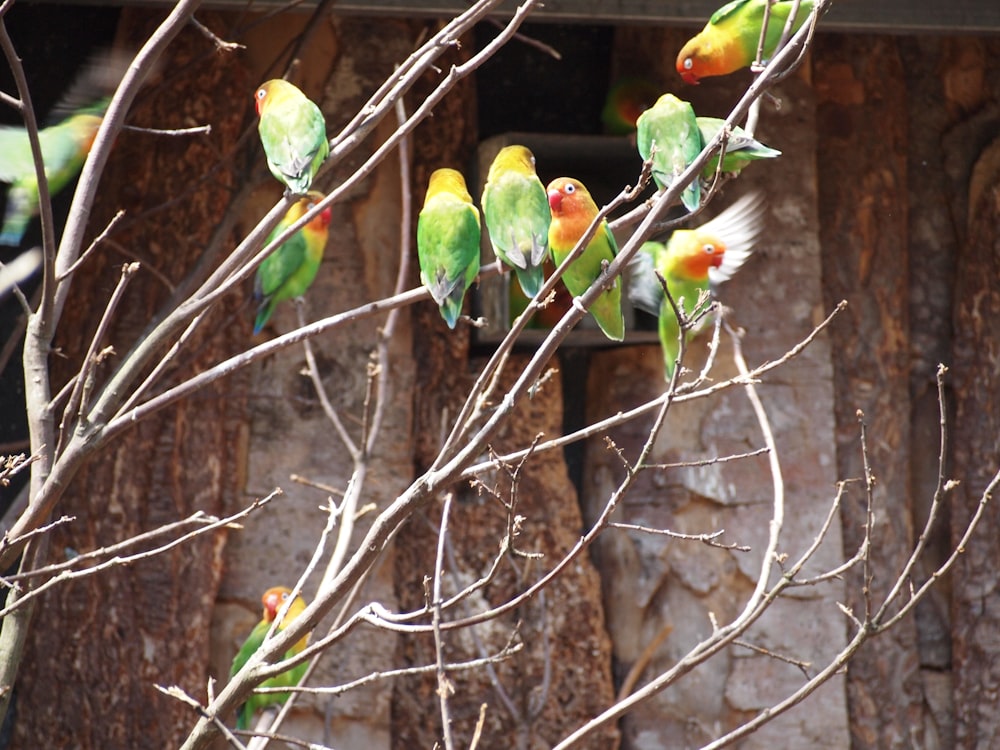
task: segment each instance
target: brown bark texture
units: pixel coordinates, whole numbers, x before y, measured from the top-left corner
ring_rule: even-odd
[[[859,614],[878,607],[893,578],[909,554],[913,541],[909,475],[909,363],[906,140],[907,114],[903,71],[894,40],[883,37],[835,37],[818,38],[814,54],[814,83],[819,101],[817,110],[819,197],[825,295],[830,306],[845,298],[849,306],[831,330],[835,374],[838,472],[841,479],[865,477],[858,425],[862,418],[868,427],[868,456],[875,481],[873,493],[872,564],[880,573],[867,592],[860,567],[847,576],[847,605]],[[852,740],[855,747],[896,747],[922,742],[923,707],[914,621],[908,619],[867,647],[849,664],[848,677]],[[852,485],[841,510],[845,555],[855,554],[864,537],[868,511],[863,482]]]
[[[156,691],[154,685],[178,685],[196,696],[204,691],[210,616],[220,576],[224,534],[214,534],[154,559],[54,588],[40,600],[16,690],[18,709],[14,747],[174,747],[184,736],[192,715],[181,703]],[[56,343],[60,355],[53,357],[57,389],[68,367],[77,367],[118,277],[121,263],[138,259],[143,266],[129,288],[104,344],[114,347],[98,372],[105,376],[177,284],[195,264],[227,204],[234,182],[226,170],[206,179],[205,167],[239,137],[247,110],[228,103],[246,95],[239,67],[216,55],[210,41],[191,28],[170,49],[165,67],[172,72],[147,89],[129,121],[146,127],[175,128],[211,123],[212,135],[183,139],[124,132],[117,142],[98,203],[90,235],[121,206],[131,219],[80,268]],[[197,510],[221,514],[241,481],[246,412],[238,377],[201,391],[198,397],[158,413],[118,439],[80,471],[56,511],[76,519],[52,531],[51,556],[56,562],[183,518]],[[226,316],[238,312],[239,300],[229,302],[195,338],[189,355],[179,362],[177,375],[189,374],[234,352],[249,332],[246,323],[223,324]],[[151,31],[154,13],[127,13],[119,33],[133,43]],[[169,203],[169,210],[141,215]]]
[[[956,223],[962,236],[957,253],[954,304],[955,331],[952,369],[955,402],[954,477],[962,482],[952,497],[953,542],[957,542],[965,524],[977,508],[984,489],[1000,463],[1000,367],[1000,287],[1000,162],[1000,87],[997,61],[1000,45],[975,39],[947,55],[949,80],[971,81],[974,87],[963,96],[949,96],[948,106],[960,116],[951,152],[956,162],[954,172],[962,178],[958,193],[964,200],[954,202]],[[996,543],[1000,527],[1000,509],[995,496],[985,509],[983,522],[959,559],[953,576],[952,627],[956,748],[988,748],[1000,744],[1000,718],[995,710],[1000,690],[1000,549]]]

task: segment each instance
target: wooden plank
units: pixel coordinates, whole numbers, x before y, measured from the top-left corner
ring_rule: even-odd
[[[835,3],[821,23],[826,30],[900,33],[917,31],[929,33],[960,31],[983,33],[1000,33],[1000,4],[993,0],[952,0],[944,4],[933,0],[881,0],[875,3],[864,0],[843,0]],[[721,0],[546,0],[545,7],[537,9],[531,17],[543,21],[622,23],[647,23],[701,26],[721,4]],[[467,9],[468,3],[461,0],[347,0],[337,3],[336,12],[345,14],[451,16]],[[517,3],[508,1],[499,15],[509,15]],[[237,0],[217,0],[208,4],[224,3],[244,6]]]
[[[883,33],[938,33],[959,32],[993,34],[1000,33],[1000,4],[993,0],[952,0],[944,4],[932,0],[843,0],[835,3],[820,25],[826,31],[861,31]],[[724,3],[720,0],[546,0],[545,6],[535,10],[531,20],[551,22],[678,25],[695,28],[703,25],[710,15]],[[470,3],[464,0],[345,0],[336,4],[334,12],[343,15],[379,17],[451,17],[468,9]],[[168,7],[173,4],[164,0],[73,0],[81,4]],[[247,4],[242,0],[207,0],[203,7],[220,10],[246,10]],[[255,9],[269,10],[288,4],[283,0],[258,0],[253,5]],[[507,0],[493,16],[500,18],[509,17],[518,3]],[[306,0],[294,9],[304,13],[315,7],[317,0]]]

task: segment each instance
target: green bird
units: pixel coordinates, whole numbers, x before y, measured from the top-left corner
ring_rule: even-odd
[[[62,95],[48,117],[47,125],[39,131],[40,149],[50,196],[54,196],[72,182],[82,169],[93,144],[114,90],[127,69],[132,56],[108,50],[100,50],[85,63],[71,85]],[[26,129],[19,126],[2,126],[0,130],[0,182],[9,183],[4,221],[0,234],[0,245],[18,246],[32,218],[39,214],[39,193],[34,162]]]
[[[732,126],[726,144],[726,149],[722,164],[722,172],[737,174],[753,160],[775,158],[781,155],[781,151],[768,147],[748,134],[744,129],[738,126]],[[696,119],[701,136],[703,148],[713,139],[725,124],[725,119],[698,116]],[[703,177],[709,180],[714,177],[719,161],[717,152],[708,161],[702,173]]]
[[[549,232],[549,242],[554,262],[559,266],[566,259],[599,213],[596,204],[583,184],[573,178],[561,177],[549,183],[546,189],[552,216]],[[583,252],[566,270],[560,279],[575,298],[581,295],[603,274],[604,263],[612,261],[618,251],[617,244],[605,220],[602,221]],[[611,340],[622,341],[624,337],[624,321],[621,306],[621,280],[617,277],[588,309],[603,332]]]
[[[732,277],[750,255],[763,229],[764,219],[764,202],[761,194],[754,192],[744,196],[713,219],[695,229],[674,231],[666,244],[655,242],[645,242],[629,266],[631,273],[629,297],[634,306],[658,316],[659,335],[664,357],[665,379],[670,382],[680,351],[680,325],[672,307],[664,295],[662,286],[654,271],[662,276],[674,301],[688,318],[693,315],[705,293],[713,292],[718,285]],[[701,329],[697,324],[685,334],[689,341]]]
[[[702,150],[702,139],[694,111],[690,104],[669,93],[661,96],[653,107],[643,112],[637,119],[637,148],[643,160],[652,159],[652,175],[657,185],[662,189],[668,188],[675,180],[695,159]],[[684,206],[688,211],[695,211],[700,203],[700,182],[695,178],[682,192],[681,199]]]
[[[294,194],[303,194],[308,191],[317,172],[329,153],[324,116],[318,106],[304,95],[295,85],[280,79],[273,79],[262,84],[255,92],[255,105],[259,120],[258,129],[268,166],[272,174]]]
[[[234,658],[229,678],[233,678],[261,646],[268,631],[281,608],[291,595],[291,590],[284,587],[274,587],[267,590],[262,596],[263,616],[253,629]],[[282,704],[288,700],[290,693],[254,693],[238,708],[236,728],[243,730],[250,729],[255,712],[269,705]],[[306,661],[284,672],[261,683],[260,687],[293,687],[300,683],[309,665]],[[285,629],[307,606],[301,596],[296,596],[276,630],[276,634]],[[288,659],[300,653],[308,644],[309,635],[306,634],[285,652],[283,659]]]
[[[294,234],[268,256],[257,269],[254,287],[254,295],[257,302],[257,311],[253,334],[258,334],[267,323],[279,302],[304,295],[315,279],[323,256],[328,236],[331,212],[329,206],[320,212],[299,231]],[[315,191],[310,191],[306,196],[292,205],[266,240],[267,245],[315,206],[325,196]]]
[[[1,127],[0,132],[0,181],[10,184],[3,226],[0,230],[0,244],[14,246],[19,244],[31,219],[39,214],[39,192],[34,163],[26,130],[21,127]],[[103,118],[103,109],[101,114],[76,114],[55,125],[44,128],[38,133],[50,196],[54,196],[78,175],[89,153]]]
[[[530,150],[520,145],[511,145],[500,150],[491,165],[481,200],[483,215],[494,251],[501,260],[513,269],[525,294],[533,298],[545,282],[543,265],[548,253],[548,233],[551,215],[545,191],[535,171],[535,159]]]
[[[417,223],[417,245],[421,281],[430,292],[449,328],[454,329],[461,312],[465,294],[479,273],[481,227],[479,211],[474,205],[463,177],[456,169],[437,169],[431,174],[425,200]]]
[[[756,58],[766,6],[769,0],[733,0],[717,10],[703,29],[683,46],[676,59],[676,69],[685,82],[696,85],[701,78],[728,74],[751,65]],[[772,56],[794,4],[793,0],[770,0],[770,9],[763,53],[764,60]],[[801,0],[794,22],[793,32],[801,27],[813,9],[814,0]]]

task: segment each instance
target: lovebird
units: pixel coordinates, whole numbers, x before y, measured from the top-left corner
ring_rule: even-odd
[[[702,138],[693,108],[689,103],[667,92],[660,96],[655,105],[641,114],[637,120],[637,148],[643,160],[649,159],[652,153],[652,175],[659,188],[668,188],[680,173],[690,165],[702,150]],[[684,190],[681,195],[682,204],[689,211],[695,211],[700,203],[700,184],[696,178]]]
[[[658,316],[658,330],[664,357],[665,379],[670,382],[680,349],[678,320],[653,269],[665,279],[670,295],[688,318],[692,315],[701,299],[702,292],[712,292],[716,286],[732,277],[750,255],[764,225],[764,201],[761,193],[753,192],[742,197],[713,219],[695,229],[674,231],[666,244],[655,242],[644,243],[628,268],[632,273],[629,289],[629,297],[634,306]],[[696,325],[686,333],[688,341],[697,333],[701,326]]]
[[[580,181],[562,176],[550,182],[546,189],[552,217],[549,233],[549,243],[554,262],[560,266],[584,234],[599,212],[594,200]],[[574,297],[582,295],[603,272],[603,263],[611,261],[619,250],[606,221],[602,220],[583,253],[567,268],[561,278],[566,287]],[[613,341],[622,341],[624,337],[624,321],[621,306],[621,281],[617,277],[608,289],[601,294],[589,310],[606,336]]]
[[[722,165],[722,172],[737,174],[752,160],[774,158],[781,155],[780,151],[769,147],[753,138],[740,126],[732,126],[730,132]],[[697,117],[696,119],[701,136],[703,148],[713,139],[725,123],[724,119],[709,117]],[[707,163],[702,173],[704,178],[710,180],[714,177],[719,161],[717,153]]]
[[[38,184],[27,132],[22,126],[0,127],[0,181],[10,184],[3,226],[0,230],[0,244],[14,246],[19,244],[31,219],[39,214],[39,199]],[[68,117],[57,124],[43,129],[38,133],[50,196],[55,195],[79,174],[88,155],[102,121],[104,110],[109,102],[105,100],[86,111]]]
[[[257,269],[254,286],[254,297],[257,303],[257,312],[253,333],[258,334],[270,318],[277,304],[282,301],[304,295],[316,277],[327,242],[331,213],[328,206],[268,256]],[[310,191],[306,196],[292,205],[266,240],[267,245],[288,227],[298,220],[324,197],[320,192]]]
[[[272,174],[294,194],[305,194],[309,189],[313,179],[329,152],[324,116],[318,106],[304,95],[295,85],[280,79],[273,79],[262,84],[255,92],[255,105],[259,120],[258,129],[268,166]]]
[[[481,227],[479,210],[474,205],[463,177],[456,169],[436,169],[431,175],[424,203],[418,217],[417,232],[417,245],[421,281],[430,292],[449,328],[454,329],[461,312],[465,293],[475,280],[479,271]]]
[[[100,50],[89,58],[48,115],[46,126],[38,132],[50,197],[54,196],[75,179],[85,163],[114,91],[131,62],[132,55],[121,51]],[[39,214],[39,196],[35,169],[26,129],[18,126],[1,126],[0,131],[0,182],[9,183],[4,223],[0,233],[0,245],[18,246],[32,218]]]
[[[610,89],[607,95],[601,116],[605,131],[610,134],[627,136],[636,132],[636,121],[639,115],[654,104],[662,90],[650,80],[632,77],[626,77],[616,82]]]
[[[767,0],[733,0],[717,10],[703,29],[683,46],[676,59],[676,70],[687,84],[697,84],[701,78],[725,75],[751,65],[756,57]],[[763,53],[764,60],[772,56],[793,5],[793,0],[772,0]],[[801,0],[792,33],[802,26],[813,8],[813,0]]]
[[[481,200],[483,215],[495,254],[506,264],[513,268],[522,289],[527,296],[534,297],[545,282],[543,265],[548,253],[548,236],[551,214],[545,191],[535,171],[535,159],[530,150],[520,145],[511,145],[500,150],[491,165]]]
[[[282,606],[292,593],[290,589],[283,587],[274,587],[267,590],[262,596],[263,616],[251,632],[233,660],[230,676],[231,679],[247,662],[251,656],[261,645],[267,632]],[[258,710],[270,705],[283,704],[289,698],[289,693],[252,693],[245,703],[238,708],[236,728],[244,730],[250,729],[254,713]],[[306,661],[284,672],[261,683],[260,687],[290,687],[298,685],[302,679],[308,666]],[[285,616],[277,628],[276,633],[280,632],[306,609],[306,604],[301,596],[296,596],[289,607]],[[307,634],[285,652],[283,659],[291,658],[306,648],[309,638]]]

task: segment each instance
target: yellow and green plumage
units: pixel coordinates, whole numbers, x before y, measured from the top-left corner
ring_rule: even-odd
[[[329,153],[324,116],[318,106],[293,84],[280,79],[273,79],[262,84],[255,92],[255,105],[259,118],[258,129],[268,166],[272,174],[294,194],[303,194],[308,191],[317,172]]]
[[[631,277],[629,296],[633,305],[658,317],[659,335],[664,357],[665,380],[671,379],[680,350],[680,325],[672,307],[664,295],[662,286],[654,271],[662,276],[674,301],[687,318],[693,315],[704,295],[736,273],[749,256],[763,229],[764,203],[760,193],[751,193],[742,197],[716,217],[694,230],[675,230],[666,243],[645,242],[630,265]],[[687,331],[688,339],[696,335],[699,325]]]
[[[600,211],[582,182],[571,178],[561,177],[549,183],[546,189],[552,218],[549,230],[549,246],[555,263],[561,266]],[[569,292],[576,297],[582,295],[603,274],[603,263],[612,261],[618,250],[616,242],[605,220],[602,220],[583,253],[566,269],[561,278]],[[621,289],[620,278],[616,278],[588,309],[606,336],[611,340],[620,341],[624,339],[624,321],[621,306]]]
[[[694,111],[691,104],[669,93],[661,96],[651,108],[643,112],[637,119],[637,148],[643,160],[652,159],[652,175],[659,188],[669,188],[680,174],[693,162],[702,149],[702,138]],[[696,211],[700,202],[700,183],[695,179],[682,191],[681,200],[687,211]]]
[[[725,75],[750,65],[756,58],[767,0],[733,0],[717,10],[703,29],[683,46],[676,59],[676,69],[686,83],[697,84],[701,78]],[[794,4],[793,0],[772,0],[763,53],[764,60],[772,56]],[[801,0],[792,31],[802,27],[813,7],[813,0]]]
[[[233,660],[230,677],[235,676],[262,644],[267,633],[281,608],[292,594],[290,589],[283,587],[272,587],[262,595],[263,617],[253,629]],[[289,698],[289,693],[253,693],[238,710],[236,729],[250,729],[255,712],[267,706],[284,703]],[[288,670],[261,683],[260,687],[291,687],[299,684],[308,666],[306,661]],[[301,596],[296,596],[292,601],[285,615],[275,630],[280,634],[307,606]],[[288,659],[301,652],[308,645],[308,633],[286,651],[283,658]]]
[[[254,287],[254,295],[257,302],[257,312],[253,334],[259,333],[270,318],[277,304],[282,301],[303,295],[315,280],[327,242],[331,213],[328,207],[321,211],[299,231],[294,234],[268,256],[257,269]],[[286,229],[300,219],[324,197],[320,192],[310,191],[306,196],[293,204],[266,240],[267,245]]]
[[[39,195],[37,178],[27,133],[24,127],[1,127],[0,132],[0,181],[10,184],[3,227],[0,231],[0,244],[17,245],[23,236],[31,219],[39,213]],[[108,103],[102,102],[103,106],[69,117],[55,125],[44,128],[38,133],[49,194],[54,196],[75,177],[82,168],[103,119],[103,108]]]
[[[545,191],[535,171],[535,160],[530,150],[520,145],[511,145],[500,150],[491,165],[482,196],[483,215],[495,253],[504,263],[513,268],[521,287],[527,296],[534,297],[545,282],[543,265],[548,253],[548,233],[551,215]]]
[[[99,50],[87,60],[69,88],[64,92],[48,117],[48,125],[39,131],[40,149],[50,196],[54,196],[74,180],[82,168],[91,149],[114,91],[131,60],[131,56],[108,50]],[[0,126],[0,182],[9,183],[4,221],[0,234],[0,244],[15,246],[20,243],[31,219],[39,213],[39,193],[35,167],[26,128],[17,126]]]
[[[463,177],[457,170],[445,168],[434,171],[431,175],[423,207],[418,217],[417,244],[421,281],[431,294],[448,326],[453,329],[461,313],[465,293],[475,280],[479,270],[481,228],[479,211],[474,205]]]

